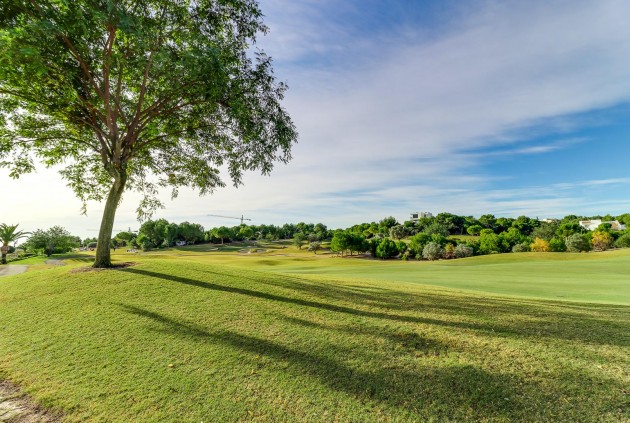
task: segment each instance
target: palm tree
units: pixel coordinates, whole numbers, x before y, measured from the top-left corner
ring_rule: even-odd
[[[2,243],[1,252],[1,264],[7,264],[6,257],[10,243],[14,242],[28,234],[28,232],[20,231],[16,231],[18,226],[19,225],[8,225],[4,224],[0,224],[0,242]]]

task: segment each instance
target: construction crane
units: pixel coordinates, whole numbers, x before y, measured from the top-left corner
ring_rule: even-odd
[[[207,216],[217,217],[229,219],[236,219],[241,221],[241,225],[243,225],[243,222],[246,221],[250,221],[252,220],[248,218],[244,218],[244,216],[238,217],[228,216],[212,214],[208,214]]]
[[[113,229],[112,232],[128,232],[132,233],[137,234],[138,231],[136,230],[132,230],[130,226],[127,231],[123,229]],[[101,230],[99,229],[87,229],[87,231],[99,232]]]

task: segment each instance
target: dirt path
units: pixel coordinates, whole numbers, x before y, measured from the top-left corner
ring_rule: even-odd
[[[8,276],[23,273],[27,270],[28,266],[26,265],[1,265],[0,268],[0,277],[3,276]]]
[[[21,394],[15,385],[6,382],[0,381],[0,423],[51,423],[60,421],[58,417],[47,412],[36,405],[27,397]]]

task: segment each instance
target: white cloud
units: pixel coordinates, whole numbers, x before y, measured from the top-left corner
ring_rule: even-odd
[[[468,214],[561,214],[586,209],[595,202],[577,196],[575,186],[535,187],[517,191],[489,189],[489,176],[482,173],[479,166],[494,155],[542,154],[572,146],[581,140],[566,139],[566,133],[584,123],[570,116],[630,101],[630,1],[606,1],[484,2],[446,22],[440,33],[427,37],[425,29],[406,26],[363,39],[328,17],[340,3],[336,2],[263,0],[262,7],[273,32],[259,44],[277,60],[277,74],[291,86],[285,104],[300,130],[301,140],[294,150],[294,160],[287,166],[278,166],[270,178],[247,174],[244,187],[222,189],[212,196],[200,199],[186,190],[159,215],[175,220],[191,219],[209,225],[234,223],[208,219],[206,214],[222,209],[224,214],[250,213],[257,223],[279,223],[290,220],[318,220],[334,226],[380,218],[391,213],[401,220],[416,209],[446,210]],[[86,227],[97,227],[101,211],[93,205],[88,219],[78,215],[79,205],[55,179],[49,177],[3,182],[0,221],[58,222],[66,217],[67,226],[79,231]],[[128,195],[116,219],[119,226],[133,225],[134,196]],[[558,134],[554,142],[522,145],[531,134]],[[482,156],[474,154],[475,149],[508,145],[508,149]],[[585,179],[601,180],[600,175],[586,175]],[[44,178],[55,186],[42,188]],[[628,187],[629,181],[617,180],[616,184]],[[628,206],[610,201],[611,208]],[[9,207],[17,198],[19,207]],[[335,61],[321,61],[328,56]]]

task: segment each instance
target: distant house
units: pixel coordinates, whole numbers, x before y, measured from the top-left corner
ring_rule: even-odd
[[[420,219],[433,217],[432,213],[428,212],[415,212],[411,213],[411,219],[409,219],[413,222],[417,222]]]
[[[626,225],[622,224],[617,221],[606,221],[604,222],[600,219],[595,219],[591,220],[585,220],[579,222],[580,226],[590,231],[596,230],[601,224],[606,223],[611,225],[612,230],[622,231],[626,229]]]
[[[559,219],[552,218],[549,218],[545,219],[540,219],[540,222],[551,224],[558,223],[559,221]]]

